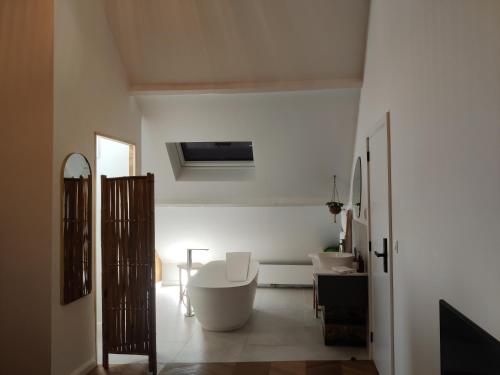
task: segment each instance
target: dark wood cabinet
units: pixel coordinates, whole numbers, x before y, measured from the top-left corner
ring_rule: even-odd
[[[367,275],[350,275],[316,274],[314,277],[314,300],[316,313],[322,320],[323,332],[325,345],[360,346],[366,346],[368,341],[368,280]]]

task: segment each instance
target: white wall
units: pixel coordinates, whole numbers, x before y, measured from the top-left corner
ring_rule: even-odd
[[[322,251],[326,246],[338,244],[340,219],[336,225],[326,206],[284,207],[219,207],[215,206],[171,207],[159,205],[155,208],[156,228],[156,247],[164,265],[165,274],[162,281],[169,283],[177,282],[178,278],[176,263],[186,262],[186,248],[209,248],[210,252],[194,252],[194,261],[205,262],[224,258],[227,251],[251,251],[253,259],[263,262],[283,262],[300,263],[309,262],[308,253]]]
[[[139,98],[144,117],[143,126],[143,160],[144,170],[155,172],[155,195],[157,203],[205,204],[288,205],[312,205],[323,204],[330,198],[332,186],[332,176],[337,173],[340,193],[345,201],[347,197],[359,98],[359,89],[333,90],[250,94],[225,94],[145,96]],[[196,141],[227,141],[253,141],[255,164],[255,175],[253,179],[242,181],[176,181],[172,169],[165,146],[165,142]]]
[[[0,374],[50,374],[51,306],[51,279],[52,223],[50,219],[52,207],[52,145],[53,115],[52,111],[53,5],[52,0],[29,1],[0,1],[0,128],[2,171],[0,179],[0,324]]]
[[[387,110],[391,111],[392,123],[393,203],[394,237],[399,243],[399,254],[395,254],[394,266],[396,374],[439,374],[439,339],[438,300],[442,297],[500,340],[500,236],[500,63],[500,2],[496,0],[471,1],[467,0],[432,1],[428,0],[372,0],[364,85],[361,96],[355,155],[364,155],[366,135]],[[365,181],[367,163],[363,163]]]
[[[173,262],[185,261],[185,248],[190,247],[207,247],[212,249],[210,253],[195,255],[203,260],[223,259],[226,251],[252,251],[255,258],[262,261],[299,262],[309,261],[307,254],[338,242],[340,226],[333,224],[333,219],[324,203],[331,199],[332,175],[337,174],[340,194],[346,201],[348,188],[359,97],[359,89],[242,94],[145,96],[139,98],[144,117],[143,124],[143,170],[155,172],[156,220],[157,250],[165,264],[165,277],[169,282],[178,277]],[[227,180],[195,181],[175,178],[165,146],[165,142],[196,141],[221,141],[226,140],[253,141],[255,168],[253,177],[238,181]],[[198,205],[194,207],[165,207],[164,204]]]
[[[64,158],[71,152],[79,152],[86,156],[90,163],[95,177],[95,131],[140,145],[140,114],[134,99],[129,97],[126,79],[112,36],[109,30],[101,0],[55,0],[55,25],[54,88],[53,185],[52,308],[52,374],[67,375],[78,369],[82,370],[95,364],[96,357],[95,342],[95,287],[92,294],[65,306],[59,304],[60,249],[60,186],[61,170]]]

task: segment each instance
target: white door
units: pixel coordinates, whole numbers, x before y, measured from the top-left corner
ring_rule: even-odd
[[[380,375],[392,375],[394,371],[393,356],[393,309],[392,276],[392,248],[391,207],[390,133],[389,112],[384,119],[380,122],[371,136],[367,139],[368,157],[369,206],[370,214],[369,226],[370,230],[370,270],[372,329],[373,334],[372,351],[372,357]]]

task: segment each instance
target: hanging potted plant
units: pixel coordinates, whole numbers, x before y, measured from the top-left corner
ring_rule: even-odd
[[[329,208],[330,213],[334,215],[334,222],[336,222],[336,215],[338,215],[341,211],[344,204],[340,201],[340,199],[338,191],[336,185],[336,174],[334,177],[334,182],[331,201],[327,202],[326,204]]]

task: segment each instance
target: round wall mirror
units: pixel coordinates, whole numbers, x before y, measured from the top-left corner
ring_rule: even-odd
[[[92,262],[91,258],[92,250],[92,180],[90,164],[83,155],[76,153],[68,155],[63,166],[62,197],[62,217],[61,292],[61,304],[67,304],[89,294],[92,288]]]
[[[361,158],[358,156],[355,168],[353,182],[353,191],[352,202],[354,210],[355,216],[359,218],[361,213],[361,207],[362,185],[362,179],[361,162]]]
[[[81,177],[86,178],[91,175],[91,169],[89,164],[86,158],[81,154],[77,153],[73,153],[67,157],[64,167],[64,178],[79,178]]]

